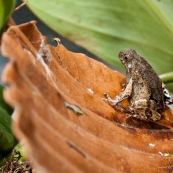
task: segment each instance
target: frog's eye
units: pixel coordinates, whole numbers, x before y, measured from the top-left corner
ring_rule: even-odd
[[[124,60],[128,61],[126,60],[128,60],[128,57],[126,56],[124,56]]]

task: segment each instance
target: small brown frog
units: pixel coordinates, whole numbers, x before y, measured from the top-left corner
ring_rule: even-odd
[[[127,74],[126,82],[126,86],[124,90],[118,95],[113,99],[106,93],[107,101],[118,110],[126,112],[129,116],[135,117],[142,120],[151,121],[156,121],[161,119],[161,112],[165,107],[166,104],[172,104],[173,100],[169,92],[156,73],[153,69],[144,58],[138,55],[135,50],[130,49],[130,50],[125,51],[121,51],[119,54],[119,58],[126,69],[126,76]],[[129,109],[127,109],[122,106],[118,104],[118,103],[127,98],[131,99],[130,100],[130,104]]]

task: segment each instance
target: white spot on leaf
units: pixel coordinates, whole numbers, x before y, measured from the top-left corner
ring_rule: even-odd
[[[155,147],[156,144],[149,143],[150,148],[151,147]]]
[[[169,157],[171,155],[169,153],[165,153],[159,152],[160,155],[164,157]]]
[[[94,94],[94,91],[92,89],[88,88],[87,89],[89,94]]]

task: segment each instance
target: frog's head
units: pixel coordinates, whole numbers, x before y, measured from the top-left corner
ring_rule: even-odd
[[[131,49],[127,50],[120,51],[119,56],[119,58],[122,63],[125,67],[127,69],[131,69],[133,67],[136,57],[138,56],[135,50]]]

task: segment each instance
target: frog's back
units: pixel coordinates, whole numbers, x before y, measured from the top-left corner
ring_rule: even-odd
[[[144,81],[146,81],[148,88],[148,89],[150,93],[150,99],[154,100],[157,104],[160,109],[163,109],[164,107],[164,98],[162,88],[162,83],[156,72],[155,72],[151,66],[144,58],[140,57],[140,58],[142,62],[138,64],[140,68],[138,69],[142,69],[140,71],[142,77]]]

